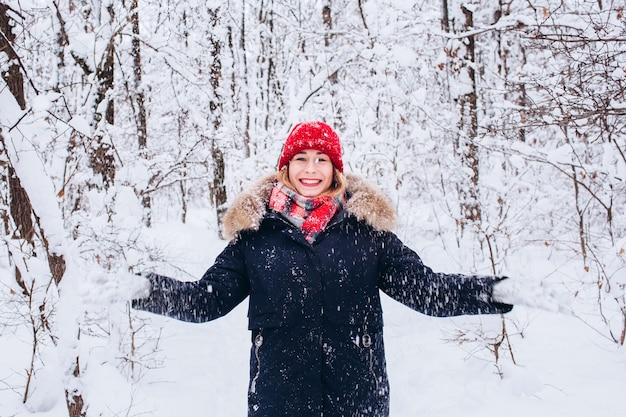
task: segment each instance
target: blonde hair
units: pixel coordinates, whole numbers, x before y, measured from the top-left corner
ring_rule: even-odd
[[[330,188],[326,191],[320,195],[329,195],[333,197],[336,197],[344,195],[346,191],[346,179],[342,172],[335,167],[333,167],[333,181]],[[288,164],[278,171],[277,176],[277,180],[292,190],[296,192],[296,188],[293,184],[289,178],[288,169]]]

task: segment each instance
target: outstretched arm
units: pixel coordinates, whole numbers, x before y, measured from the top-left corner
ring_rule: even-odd
[[[199,281],[191,282],[183,282],[164,276],[152,273],[146,274],[145,276],[150,282],[151,290],[149,297],[132,300],[133,308],[139,309],[189,322],[206,322],[220,317],[228,313],[247,297],[249,293],[249,285],[242,257],[236,243],[227,246],[217,258],[213,266],[208,269]]]
[[[389,296],[415,310],[428,315],[441,317],[462,315],[506,313],[512,309],[511,305],[496,302],[493,298],[493,285],[504,278],[492,276],[473,276],[458,274],[435,273],[429,267],[425,266],[419,256],[412,250],[406,246],[391,232],[384,236],[384,243],[380,259],[379,269],[380,273],[379,286]]]

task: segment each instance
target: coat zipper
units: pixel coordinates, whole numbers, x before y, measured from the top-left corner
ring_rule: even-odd
[[[364,348],[368,349],[369,357],[369,369],[375,382],[376,390],[380,389],[379,388],[379,382],[376,373],[374,369],[374,351],[372,346],[372,342],[373,342],[371,337],[367,331],[367,326],[365,324],[363,334],[361,338],[361,344]]]
[[[256,393],[256,384],[259,377],[261,368],[260,364],[259,351],[263,343],[263,338],[262,333],[264,329],[260,328],[259,333],[255,336],[254,341],[254,352],[257,366],[256,373],[254,377],[251,382],[250,391],[252,393]]]

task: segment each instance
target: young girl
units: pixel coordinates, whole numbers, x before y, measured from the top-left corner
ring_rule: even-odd
[[[278,172],[263,178],[236,198],[224,219],[224,236],[231,241],[198,282],[182,282],[155,274],[146,275],[151,284],[150,296],[132,301],[135,308],[193,322],[213,320],[226,314],[249,296],[249,328],[252,333],[248,411],[249,417],[384,417],[389,415],[389,392],[383,342],[383,321],[379,290],[420,313],[436,316],[505,313],[513,307],[493,300],[493,288],[499,277],[435,273],[423,264],[419,256],[400,241],[393,232],[396,214],[387,198],[371,185],[355,175],[344,175],[340,140],[331,127],[321,121],[296,124],[288,136],[279,159]]]

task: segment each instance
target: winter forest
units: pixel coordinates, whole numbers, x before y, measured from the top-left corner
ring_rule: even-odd
[[[244,306],[216,322],[191,325],[132,310],[129,305],[138,272],[157,271],[184,280],[198,279],[226,244],[218,234],[222,215],[238,192],[275,167],[289,127],[302,120],[323,120],[335,127],[342,140],[347,172],[358,173],[382,189],[395,205],[399,220],[398,235],[436,271],[507,275],[519,285],[519,306],[505,316],[434,320],[384,299],[393,416],[578,416],[623,414],[626,383],[626,8],[621,0],[212,0],[179,2],[171,0],[0,0],[0,212],[3,238],[0,259],[0,416],[245,416],[249,345]]]

